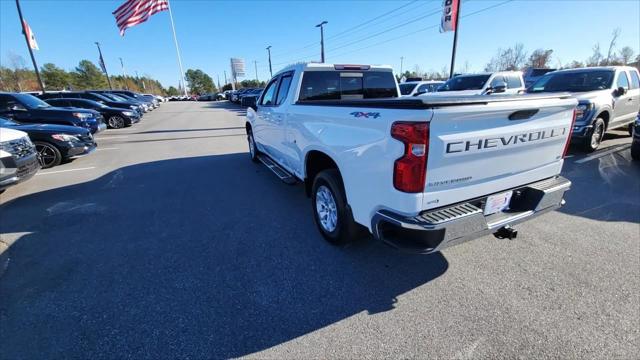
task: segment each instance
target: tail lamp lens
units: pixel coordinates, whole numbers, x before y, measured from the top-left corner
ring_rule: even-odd
[[[426,167],[428,155],[429,124],[424,122],[397,122],[392,125],[391,132],[392,137],[404,143],[405,149],[403,156],[395,161],[394,166],[394,186],[397,190],[410,193],[416,193],[424,191],[426,176]]]

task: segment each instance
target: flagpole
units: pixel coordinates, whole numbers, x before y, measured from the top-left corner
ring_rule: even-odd
[[[114,90],[113,89],[105,63],[103,57],[100,46],[99,42],[95,42],[99,51],[101,66],[106,76],[110,90]]]
[[[457,45],[459,23],[458,23],[460,11],[460,4],[463,0],[457,0],[456,7],[455,24],[454,35],[452,53],[451,61],[450,74],[450,78],[452,78],[454,74],[455,61]]]
[[[24,21],[20,5],[19,0],[16,0],[16,4],[21,24],[22,31],[24,35],[29,52],[34,68],[42,93],[44,94],[45,90],[43,82],[41,78],[40,74],[29,40],[25,26],[25,21]]]
[[[167,0],[167,4],[169,12],[171,26],[173,34],[177,55],[178,62],[180,69],[180,79],[183,83],[185,86],[183,86],[184,91],[184,95],[187,96],[186,83],[185,85],[184,82],[184,72],[181,59],[178,42],[177,39],[175,28],[172,12],[169,0]]]

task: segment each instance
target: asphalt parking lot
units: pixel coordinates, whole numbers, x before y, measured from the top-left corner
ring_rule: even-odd
[[[249,161],[244,130],[244,110],[225,102],[179,102],[165,104],[133,127],[98,134],[99,150],[91,155],[40,173],[33,179],[2,194],[0,202],[0,235],[9,248],[10,263],[0,281],[0,358],[224,358],[233,357],[272,358],[555,358],[632,359],[640,355],[640,164],[631,162],[628,135],[621,131],[608,135],[601,150],[589,155],[573,150],[562,174],[574,182],[564,208],[518,226],[519,238],[512,241],[486,237],[428,256],[402,254],[368,238],[343,248],[324,243],[313,223],[310,204],[301,185],[286,186],[263,167]]]

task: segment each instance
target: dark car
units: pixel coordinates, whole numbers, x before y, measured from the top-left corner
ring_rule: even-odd
[[[640,113],[639,113],[634,123],[633,130],[633,136],[631,148],[631,155],[634,160],[640,161]]]
[[[106,124],[104,124],[102,115],[94,110],[73,108],[61,108],[52,106],[36,97],[32,95],[21,93],[0,93],[0,116],[12,119],[22,123],[42,123],[60,125],[67,125],[76,126],[88,129],[93,133],[97,133],[106,129]]]
[[[263,89],[253,89],[249,91],[248,91],[241,95],[240,96],[240,104],[244,107],[255,107],[258,99],[262,93]]]
[[[63,98],[58,99],[49,99],[45,102],[57,107],[65,107],[91,109],[97,111],[102,115],[106,123],[109,128],[117,129],[132,125],[140,121],[140,116],[136,111],[129,109],[114,108],[92,100],[85,99]]]
[[[15,121],[0,117],[0,127],[9,128],[26,132],[35,146],[39,156],[40,164],[42,168],[48,168],[59,165],[61,162],[86,155],[95,150],[97,146],[89,130],[75,126],[42,124],[22,124]]]
[[[93,90],[92,92],[98,93],[107,96],[115,96],[124,99],[128,101],[136,102],[142,105],[145,105],[148,111],[152,110],[158,106],[158,103],[156,99],[151,99],[148,97],[130,91],[122,90]]]
[[[142,110],[139,104],[127,101],[116,101],[104,96],[100,94],[89,92],[80,92],[49,92],[42,94],[36,95],[41,99],[45,100],[55,98],[75,98],[86,99],[96,101],[104,104],[111,107],[126,109],[131,109],[137,111],[141,116]]]

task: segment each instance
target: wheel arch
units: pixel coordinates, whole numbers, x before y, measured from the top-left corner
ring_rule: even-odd
[[[304,177],[305,191],[307,196],[310,196],[314,179],[319,172],[329,169],[336,169],[342,178],[342,175],[337,162],[329,155],[327,153],[320,150],[310,150],[305,154],[304,169]]]
[[[593,120],[595,121],[598,118],[602,118],[605,123],[605,131],[608,129],[609,123],[611,116],[609,109],[603,109],[595,116]]]

